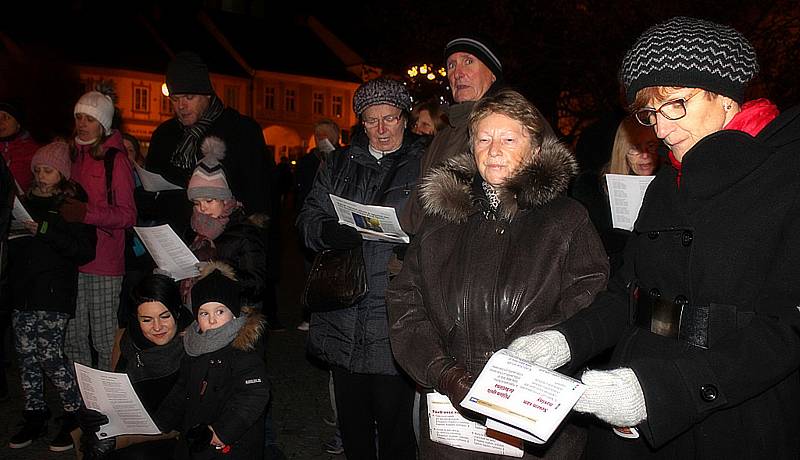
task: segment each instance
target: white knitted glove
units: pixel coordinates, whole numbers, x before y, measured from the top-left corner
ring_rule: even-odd
[[[570,361],[570,353],[569,346],[563,334],[557,331],[552,330],[548,330],[527,336],[520,337],[513,341],[506,349],[519,358],[533,363],[551,370],[562,366]]]
[[[593,414],[602,420],[614,426],[623,427],[634,427],[647,418],[644,396],[639,382],[634,372],[629,368],[619,368],[607,371],[598,371],[588,370],[583,373],[582,378],[583,383],[587,386],[586,390],[574,407],[575,411]]]

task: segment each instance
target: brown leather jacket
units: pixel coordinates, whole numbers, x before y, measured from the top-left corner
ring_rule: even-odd
[[[493,352],[506,347],[515,339],[558,324],[590,304],[597,292],[605,288],[608,274],[608,263],[602,244],[584,208],[575,201],[563,195],[577,168],[573,155],[553,138],[546,138],[540,153],[499,191],[501,206],[496,214],[491,213],[471,154],[463,154],[434,169],[420,186],[420,196],[426,215],[419,232],[407,251],[402,272],[390,283],[386,294],[390,323],[390,336],[393,353],[400,365],[424,388],[437,388],[441,374],[453,365],[460,364],[477,376]]]

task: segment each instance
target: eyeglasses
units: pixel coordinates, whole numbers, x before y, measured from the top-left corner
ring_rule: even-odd
[[[677,120],[685,117],[687,113],[686,108],[686,103],[693,97],[704,90],[699,90],[685,98],[680,98],[668,101],[661,105],[658,109],[650,108],[642,108],[634,113],[636,120],[642,125],[650,127],[655,125],[657,121],[657,114],[659,113],[665,118],[669,120]]]
[[[638,157],[644,154],[648,154],[652,155],[657,153],[658,143],[654,141],[651,141],[644,144],[638,145],[632,145],[629,149],[626,155],[630,157]]]
[[[364,126],[368,128],[376,128],[381,120],[385,126],[394,126],[398,124],[402,117],[402,113],[397,115],[388,115],[381,118],[366,118],[362,121]]]

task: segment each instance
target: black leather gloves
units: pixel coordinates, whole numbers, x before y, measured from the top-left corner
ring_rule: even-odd
[[[461,412],[466,410],[459,405],[469,391],[474,381],[473,375],[463,367],[459,365],[455,365],[445,371],[442,375],[439,381],[438,391],[444,394],[448,397],[455,408]]]
[[[109,423],[109,420],[107,416],[100,412],[81,406],[78,411],[78,423],[84,433],[94,433],[98,432],[101,426]]]
[[[187,431],[185,435],[186,442],[187,442],[191,451],[195,453],[203,451],[210,448],[210,443],[213,435],[208,426],[204,424],[198,424]]]
[[[330,220],[322,223],[321,239],[326,245],[334,249],[346,250],[357,247],[362,244],[362,239],[359,233],[351,227],[339,224],[336,220]]]

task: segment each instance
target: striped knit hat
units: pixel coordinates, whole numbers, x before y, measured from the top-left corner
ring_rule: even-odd
[[[625,88],[628,104],[633,102],[639,89],[655,86],[668,86],[700,88],[729,97],[741,103],[747,83],[757,74],[759,68],[755,51],[749,41],[733,28],[708,21],[687,17],[677,17],[653,26],[643,33],[624,57],[620,73],[620,79]]]
[[[494,75],[496,79],[501,79],[503,75],[502,64],[496,53],[491,48],[488,44],[488,40],[484,38],[479,39],[472,37],[459,37],[448,42],[445,48],[444,55],[444,60],[446,64],[448,57],[457,52],[466,52],[478,58]]]
[[[204,157],[197,164],[187,187],[187,194],[190,201],[197,199],[213,199],[228,200],[233,199],[233,195],[228,184],[222,163],[221,162],[225,155],[226,149],[225,143],[218,137],[210,136],[205,139],[200,147]]]

